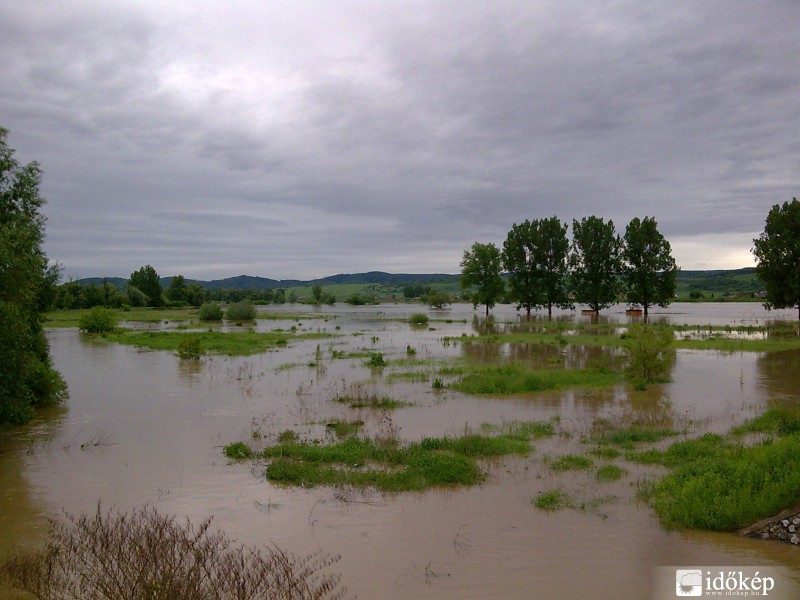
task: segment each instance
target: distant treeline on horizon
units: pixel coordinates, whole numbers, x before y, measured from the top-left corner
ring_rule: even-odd
[[[339,274],[311,280],[278,280],[257,276],[243,275],[215,280],[200,280],[186,279],[186,284],[196,284],[208,290],[250,290],[255,291],[301,287],[350,284],[369,284],[401,286],[421,284],[426,285],[459,283],[461,274],[396,274],[378,271],[371,271],[362,273],[346,274]],[[763,286],[757,276],[755,266],[736,269],[698,270],[679,270],[677,274],[677,289],[704,291],[743,293],[760,290]],[[129,279],[118,277],[91,277],[76,280],[80,285],[101,285],[107,282],[123,290]],[[172,276],[160,278],[161,284],[166,288],[172,280]]]

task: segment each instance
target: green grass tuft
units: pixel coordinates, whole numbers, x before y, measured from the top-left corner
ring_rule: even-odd
[[[568,494],[560,490],[552,490],[540,493],[532,502],[539,509],[547,511],[555,511],[570,508],[574,508],[576,504],[573,498]]]
[[[598,481],[603,482],[609,482],[618,480],[628,474],[627,470],[616,465],[608,464],[600,467],[597,472],[596,476]]]
[[[580,470],[591,469],[594,465],[592,460],[584,456],[571,454],[567,454],[558,457],[554,459],[550,459],[549,464],[550,468],[555,471]]]
[[[465,374],[457,381],[451,384],[452,388],[466,393],[477,394],[497,394],[501,395],[580,387],[604,387],[614,385],[620,382],[621,378],[620,374],[606,369],[584,369],[576,370],[550,369],[532,370],[516,364],[499,366],[474,365],[463,367]],[[440,373],[445,374],[443,369]]]

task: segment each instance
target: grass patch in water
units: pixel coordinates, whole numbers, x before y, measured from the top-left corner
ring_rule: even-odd
[[[778,406],[769,409],[761,415],[747,421],[741,425],[736,427],[731,430],[731,434],[738,436],[745,435],[751,433],[772,433],[780,436],[797,434],[800,433],[800,408],[796,406]]]
[[[734,530],[775,514],[797,503],[800,493],[800,435],[792,435],[773,441],[769,441],[754,447],[708,442],[707,453],[681,464],[670,474],[651,486],[645,495],[664,524],[668,526],[696,528],[724,531]]]
[[[600,467],[597,472],[596,477],[599,482],[609,482],[618,480],[624,476],[629,472],[625,469],[616,465],[608,464]]]
[[[430,377],[428,373],[421,371],[410,371],[408,372],[399,372],[391,373],[384,378],[387,383],[391,383],[400,380],[415,382],[425,382],[429,381]]]
[[[360,420],[350,421],[343,421],[336,419],[325,424],[326,431],[333,432],[337,438],[346,438],[354,435],[364,426],[364,422]]]
[[[450,387],[459,391],[472,394],[510,394],[532,392],[579,387],[606,387],[614,385],[621,381],[620,373],[607,369],[585,369],[575,370],[553,369],[528,369],[518,364],[511,364],[500,366],[472,365],[465,368],[465,373],[458,381],[451,383]]]
[[[568,494],[559,489],[539,493],[532,503],[539,509],[552,512],[565,509],[570,509],[576,506],[575,500]]]
[[[569,454],[549,459],[548,462],[550,469],[556,471],[561,471],[584,470],[592,468],[594,466],[594,462],[585,456],[572,454]]]
[[[527,454],[531,449],[529,440],[545,434],[546,428],[529,424],[514,425],[510,423],[506,427],[507,434],[491,436],[468,432],[458,437],[427,438],[415,443],[401,444],[394,440],[379,440],[367,437],[361,438],[353,436],[333,443],[289,441],[270,447],[257,454],[240,442],[226,447],[225,453],[229,454],[228,448],[234,448],[237,455],[270,459],[265,475],[269,480],[308,487],[323,485],[344,485],[375,488],[384,491],[409,491],[441,486],[475,485],[485,480],[485,474],[477,465],[476,460],[515,454]]]
[[[605,446],[599,446],[589,450],[588,453],[599,458],[608,460],[612,460],[618,458],[621,454],[620,450],[616,448]]]
[[[189,333],[170,331],[147,332],[126,330],[122,330],[113,333],[105,334],[104,338],[113,342],[156,350],[177,351],[182,340],[187,336],[192,335],[206,352],[236,356],[257,354],[276,348],[286,346],[290,340],[299,339],[316,339],[329,335],[316,333],[294,335],[287,333],[265,332],[233,332],[229,333],[215,332],[207,332]]]
[[[712,433],[707,433],[698,438],[674,443],[664,450],[651,449],[637,452],[630,452],[625,455],[627,460],[641,464],[657,464],[669,467],[676,467],[717,456],[726,444],[725,439],[720,435]]]
[[[363,392],[364,393],[338,395],[334,397],[334,401],[345,404],[351,408],[365,408],[387,410],[391,410],[412,405],[412,403],[387,396],[381,396],[375,393],[371,393]]]
[[[645,442],[649,443],[653,443],[670,436],[677,435],[676,431],[664,428],[652,428],[637,426],[607,430],[596,433],[593,440],[600,444],[608,444],[620,446],[621,448],[633,449],[637,443]]]

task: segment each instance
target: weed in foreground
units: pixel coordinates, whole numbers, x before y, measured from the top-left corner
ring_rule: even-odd
[[[35,554],[16,554],[0,567],[0,574],[15,587],[31,592],[38,599],[83,598],[173,600],[193,600],[197,598],[235,598],[243,600],[280,597],[288,600],[341,599],[347,590],[339,586],[340,576],[323,572],[340,559],[317,553],[303,557],[291,555],[273,546],[260,549],[236,545],[221,532],[210,532],[211,517],[196,527],[189,522],[177,523],[174,517],[161,515],[151,505],[125,513],[105,511],[98,505],[96,514],[66,515],[66,521],[51,520],[47,548]]]

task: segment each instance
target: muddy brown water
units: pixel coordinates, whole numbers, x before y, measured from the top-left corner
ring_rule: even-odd
[[[331,333],[340,337],[294,343],[287,348],[250,357],[215,357],[196,362],[179,361],[173,354],[104,343],[71,329],[48,331],[53,359],[71,389],[66,407],[48,412],[27,427],[0,429],[0,557],[20,548],[35,548],[43,541],[49,518],[68,512],[92,511],[98,502],[124,510],[150,503],[161,511],[198,521],[214,514],[214,525],[249,546],[273,543],[299,555],[319,550],[342,557],[334,567],[351,593],[361,598],[651,598],[654,567],[673,565],[752,565],[777,568],[790,597],[800,597],[800,548],[706,532],[664,531],[651,511],[634,500],[637,480],[654,473],[617,460],[629,473],[618,482],[598,483],[593,472],[553,473],[543,460],[547,456],[588,450],[580,438],[597,418],[616,420],[642,419],[690,428],[691,432],[722,431],[763,410],[770,400],[797,396],[800,385],[799,352],[760,353],[678,352],[670,383],[637,393],[624,386],[602,391],[572,391],[494,398],[431,390],[430,382],[390,376],[403,371],[435,372],[421,360],[441,361],[465,355],[492,362],[502,356],[539,363],[558,358],[572,365],[584,364],[604,351],[596,348],[553,348],[443,344],[442,337],[475,333],[472,309],[460,305],[430,316],[454,320],[419,329],[397,320],[419,311],[420,306],[386,305],[368,308],[326,307],[298,321],[258,321],[261,330],[296,326],[302,331]],[[324,436],[324,423],[333,418],[361,418],[372,434],[392,428],[403,440],[457,433],[489,423],[549,418],[558,414],[563,435],[536,442],[534,453],[481,464],[489,476],[482,486],[400,494],[280,487],[265,481],[261,463],[231,463],[222,455],[222,446],[235,440],[266,444],[287,427],[305,436]],[[758,324],[795,315],[765,312],[757,305],[674,305],[654,317],[680,324]],[[330,401],[334,394],[355,383],[415,404],[389,413],[349,409]],[[585,504],[585,509],[545,513],[531,505],[539,492],[561,487]],[[360,358],[332,360],[329,349],[383,352],[390,366],[370,371]],[[497,307],[493,327],[503,327],[517,320],[513,308]],[[607,319],[627,322],[622,308],[607,310]],[[322,369],[308,366],[320,346]],[[0,598],[18,597],[12,590],[0,590]]]

